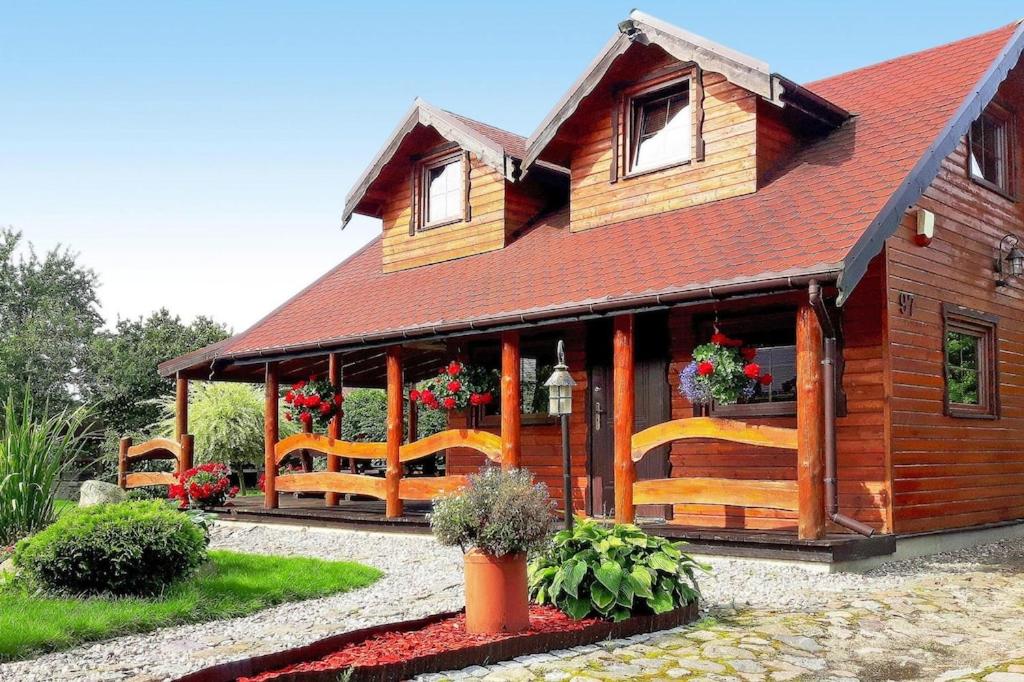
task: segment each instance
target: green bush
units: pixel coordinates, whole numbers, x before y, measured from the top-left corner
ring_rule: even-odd
[[[505,471],[495,467],[485,467],[479,474],[471,475],[467,486],[453,495],[435,500],[430,522],[435,535],[441,544],[450,546],[459,545],[464,551],[472,546],[494,556],[523,553],[539,548],[547,541],[551,527],[553,505],[543,484],[534,484],[531,473],[524,469]]]
[[[695,570],[710,570],[679,550],[677,545],[664,538],[648,535],[633,525],[604,526],[592,520],[578,519],[572,531],[565,530],[556,534],[548,550],[531,561],[528,569],[531,598],[538,604],[553,604],[573,618],[580,619],[592,614],[618,621],[636,614],[666,612],[697,600],[699,590],[694,574]]]
[[[188,517],[173,510],[166,503],[157,501],[139,501],[100,505],[70,511],[46,529],[16,545],[14,561],[20,572],[49,591],[76,594],[153,595],[176,580],[189,576],[206,560],[206,536],[203,529]]]

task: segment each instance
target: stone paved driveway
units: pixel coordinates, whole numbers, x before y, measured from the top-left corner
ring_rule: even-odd
[[[714,605],[700,622],[684,628],[520,659],[512,662],[419,678],[425,680],[480,678],[489,682],[503,680],[544,680],[548,682],[585,682],[614,679],[744,682],[806,680],[881,682],[889,680],[983,680],[987,682],[1024,682],[1024,543],[1018,541],[998,546],[996,551],[963,552],[945,559],[916,561],[903,573],[904,579],[893,581],[891,568],[882,571],[873,582],[870,574],[856,590],[831,595],[827,601],[807,608],[777,608]]]

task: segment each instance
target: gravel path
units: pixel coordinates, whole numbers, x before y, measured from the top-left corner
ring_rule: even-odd
[[[48,682],[55,680],[97,681],[124,680],[139,682],[168,679],[215,664],[289,648],[346,631],[460,608],[463,601],[460,551],[440,547],[428,536],[372,533],[220,522],[214,526],[212,548],[254,553],[355,561],[380,568],[386,575],[367,588],[317,600],[281,605],[243,618],[163,629],[155,632],[81,646],[66,651],[0,666],[0,679],[4,682]]]
[[[164,629],[157,632],[87,645],[25,661],[0,666],[0,681],[99,680],[128,680],[144,682],[167,679],[221,662],[288,648],[344,631],[456,609],[462,605],[461,554],[456,550],[439,547],[430,537],[221,522],[214,527],[212,547],[285,556],[306,556],[357,561],[383,569],[385,576],[373,586],[342,595],[272,608],[245,618]],[[1024,541],[1017,540],[884,566],[867,574],[828,574],[786,564],[753,563],[722,558],[712,560],[713,574],[701,579],[705,607],[716,613],[815,614],[866,599],[866,595],[914,594],[925,582],[946,585],[965,579],[968,586],[985,586],[987,578],[1015,574],[1024,563]]]

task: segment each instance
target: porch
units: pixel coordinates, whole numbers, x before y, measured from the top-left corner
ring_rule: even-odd
[[[833,390],[835,340],[828,311],[798,289],[783,294],[686,308],[656,308],[471,333],[453,334],[360,348],[296,352],[211,362],[208,368],[188,367],[176,371],[178,391],[178,441],[188,442],[188,382],[207,379],[259,382],[265,386],[265,496],[242,498],[224,512],[241,518],[423,532],[430,499],[463,486],[467,475],[485,464],[528,468],[547,486],[561,509],[570,503],[576,513],[640,524],[662,535],[683,539],[711,552],[831,561],[866,553],[885,553],[891,539],[864,539],[847,531],[886,531],[883,497],[869,480],[837,480],[835,394]],[[744,314],[764,323],[767,312],[788,309],[786,338],[764,352],[776,352],[783,342],[791,343],[790,406],[775,404],[755,418],[727,414],[703,416],[677,394],[679,362],[687,360],[699,333],[698,316]],[[342,440],[343,412],[331,421],[324,434],[307,432],[283,438],[279,434],[280,386],[313,375],[327,376],[338,392],[345,386],[383,389],[387,396],[387,438],[381,443]],[[447,429],[421,438],[409,390],[453,359],[500,370],[498,408],[449,414]],[[569,427],[571,501],[562,496],[563,471],[557,422],[530,408],[555,339],[568,341],[568,365],[577,384]],[[411,475],[415,464],[443,456],[445,475]],[[289,460],[307,461],[324,457],[322,470],[278,471]],[[839,513],[839,498],[867,501],[852,519]],[[142,447],[129,445],[124,455],[125,487],[133,485],[127,472]],[[383,477],[358,472],[369,460],[377,462]]]

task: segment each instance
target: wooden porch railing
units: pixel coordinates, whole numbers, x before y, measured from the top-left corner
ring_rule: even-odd
[[[770,508],[795,512],[799,510],[799,494],[796,480],[751,480],[716,478],[666,478],[633,482],[633,505],[691,503]],[[631,439],[631,459],[634,464],[655,448],[677,440],[698,438],[722,440],[756,446],[797,450],[797,429],[750,425],[739,421],[703,417],[695,417],[664,422],[634,434]]]
[[[274,475],[274,489],[279,492],[328,492],[366,495],[386,500],[429,500],[441,494],[454,491],[465,485],[466,476],[420,477],[414,478],[394,477],[390,479],[349,473],[325,471],[320,472]],[[399,447],[399,460],[402,464],[424,458],[449,448],[462,447],[477,450],[496,463],[501,461],[502,441],[500,437],[485,431],[470,429],[450,429]],[[310,451],[331,457],[368,460],[386,458],[388,444],[384,442],[365,443],[337,440],[324,435],[303,433],[294,435],[277,442],[275,446],[275,466],[298,452]]]
[[[192,434],[182,434],[177,441],[165,438],[155,438],[133,446],[131,437],[121,438],[119,452],[118,485],[123,489],[128,489],[156,485],[171,485],[176,483],[181,473],[192,467],[194,443]],[[174,473],[164,472],[130,472],[131,465],[139,461],[169,459],[176,461]]]

